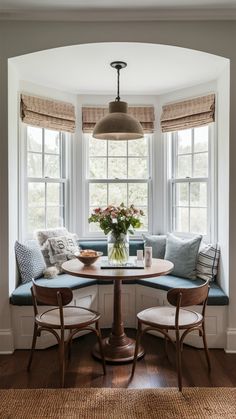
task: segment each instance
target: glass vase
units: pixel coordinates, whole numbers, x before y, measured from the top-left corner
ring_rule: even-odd
[[[119,236],[115,236],[112,232],[107,236],[108,252],[108,260],[110,264],[115,265],[122,265],[128,262],[129,256],[129,237],[128,233],[126,234],[120,234]]]

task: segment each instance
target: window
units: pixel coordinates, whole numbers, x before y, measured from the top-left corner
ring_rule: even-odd
[[[24,214],[25,214],[25,231],[27,231],[27,235],[32,235],[33,231],[37,229],[63,226],[65,218],[65,187],[66,183],[65,162],[65,138],[62,132],[41,128],[30,126],[26,126],[27,160],[25,177],[26,181],[25,195],[26,194]]]
[[[151,135],[145,135],[143,139],[128,141],[110,141],[94,139],[91,134],[84,134],[84,139],[86,144],[87,156],[86,181],[87,207],[85,213],[87,219],[92,210],[99,205],[103,208],[110,204],[118,205],[122,202],[128,206],[133,204],[143,210],[145,214],[142,230],[147,231],[150,223],[149,216],[150,201],[149,194],[150,172],[149,151],[150,147]],[[87,229],[91,233],[96,233],[100,231],[96,224],[90,224]]]
[[[171,223],[172,231],[184,233],[199,233],[210,238],[211,234],[213,218],[211,216],[213,191],[211,181],[213,164],[210,143],[210,126],[206,126],[184,130],[169,134],[171,138],[172,157],[171,178],[170,182],[172,207],[171,212]]]

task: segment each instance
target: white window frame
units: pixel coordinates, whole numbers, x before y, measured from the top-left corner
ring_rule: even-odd
[[[63,185],[63,196],[64,198],[62,208],[63,206],[63,214],[64,226],[68,228],[69,222],[69,199],[70,193],[69,188],[68,163],[70,147],[70,134],[60,131],[60,135],[63,139],[63,145],[62,143],[63,150],[61,156],[62,160],[61,164],[63,177],[59,178],[52,178],[44,177],[40,178],[28,177],[27,172],[27,125],[21,122],[20,123],[20,133],[19,156],[19,198],[19,239],[22,241],[33,238],[33,235],[27,229],[28,201],[28,182],[43,182],[47,184],[52,183],[59,183]],[[42,158],[44,158],[44,154],[42,151]],[[46,187],[45,192],[46,194]]]
[[[144,230],[139,231],[137,230],[131,237],[138,239],[142,237],[142,233],[152,233],[152,206],[153,196],[152,191],[153,185],[153,163],[152,159],[153,155],[152,151],[153,149],[153,134],[144,134],[148,136],[148,173],[149,175],[147,179],[88,179],[89,158],[88,139],[86,134],[83,134],[83,173],[82,177],[84,186],[82,191],[83,195],[83,200],[84,204],[82,213],[83,217],[82,236],[86,239],[86,238],[93,239],[99,238],[101,239],[106,237],[103,232],[93,232],[89,231],[89,225],[88,221],[89,213],[89,184],[92,183],[144,183],[148,185],[148,231]]]
[[[174,234],[189,238],[195,234],[191,232],[182,232],[174,231],[174,191],[173,184],[189,181],[189,183],[202,182],[207,182],[207,234],[203,236],[203,240],[207,242],[217,242],[217,166],[217,140],[215,124],[212,123],[208,125],[209,134],[208,141],[208,177],[198,178],[199,177],[191,178],[174,178],[176,159],[177,132],[175,132],[164,134],[164,139],[166,143],[166,149],[165,153],[168,161],[167,168],[167,185],[168,191],[166,199],[166,207],[168,215],[167,227],[167,231],[174,232]]]

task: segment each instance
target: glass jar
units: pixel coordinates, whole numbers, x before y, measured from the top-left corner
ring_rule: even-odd
[[[109,263],[115,265],[122,265],[128,262],[129,256],[129,237],[128,233],[126,234],[121,233],[119,236],[115,235],[111,232],[112,233],[109,233],[107,237],[107,241],[108,249],[107,248],[108,259]]]

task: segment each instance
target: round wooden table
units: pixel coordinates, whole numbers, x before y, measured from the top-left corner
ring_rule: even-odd
[[[103,340],[103,347],[106,361],[115,363],[128,362],[132,361],[134,356],[135,340],[130,338],[125,334],[122,316],[122,312],[121,291],[122,281],[149,278],[169,274],[173,268],[173,264],[169,260],[156,259],[152,259],[152,266],[144,269],[124,269],[126,268],[101,269],[101,263],[102,257],[95,264],[87,266],[81,263],[77,258],[63,263],[62,268],[68,274],[80,277],[97,279],[103,281],[109,281],[113,280],[114,285],[113,304],[113,321],[111,335]],[[95,345],[93,352],[94,357],[101,359],[98,345]],[[138,357],[144,356],[144,351],[142,347],[140,347]]]

